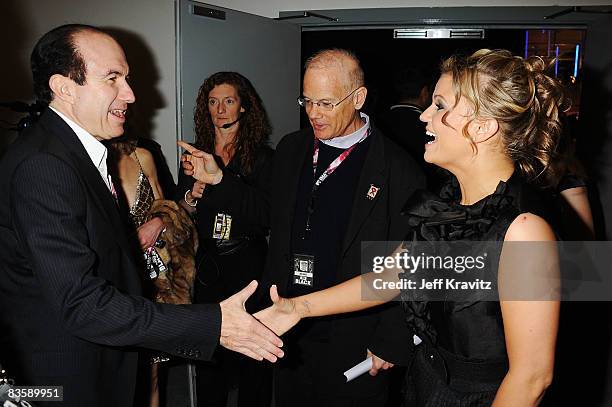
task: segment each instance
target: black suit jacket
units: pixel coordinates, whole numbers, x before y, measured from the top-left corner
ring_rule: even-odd
[[[209,359],[218,343],[221,320],[219,305],[178,306],[153,303],[142,297],[142,271],[133,259],[115,201],[75,133],[57,114],[48,108],[38,122],[19,136],[0,161],[0,317],[8,345],[4,347],[0,356],[22,385],[64,385],[64,406],[132,406],[136,377],[137,355],[135,347],[144,347],[194,359]]]

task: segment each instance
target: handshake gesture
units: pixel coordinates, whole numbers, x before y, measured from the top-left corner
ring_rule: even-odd
[[[256,318],[277,335],[282,335],[298,323],[305,315],[308,307],[308,301],[298,301],[294,298],[283,298],[279,296],[276,285],[270,286],[270,297],[273,302],[271,306],[254,314],[255,319]]]
[[[245,304],[248,299],[255,291],[257,287],[257,281],[254,280],[241,291],[220,303],[222,318],[220,338],[220,344],[227,349],[240,353],[260,361],[264,359],[274,363],[279,358],[284,356],[282,349],[283,343],[279,337],[300,321],[293,299],[279,298],[275,285],[271,287],[270,294],[274,302],[273,305],[251,316],[246,312]]]
[[[284,298],[279,296],[276,285],[272,285],[270,289],[270,297],[273,303],[271,306],[254,314],[257,319],[276,334],[280,336],[289,330],[298,323],[301,319],[312,315],[317,312],[312,309],[313,306],[306,297]],[[374,355],[371,351],[367,350],[366,357],[372,357],[372,366],[369,372],[370,376],[376,376],[380,370],[386,370],[393,367],[395,364],[386,361]]]
[[[257,287],[257,281],[253,280],[248,286],[220,303],[222,319],[221,323],[220,344],[227,349],[240,353],[260,361],[265,359],[271,362],[276,362],[278,358],[283,357],[284,353],[281,348],[284,344],[279,337],[297,323],[300,319],[295,312],[295,308],[291,299],[279,298],[274,285],[270,291],[276,300],[272,306],[255,314],[254,317],[248,314],[245,308],[245,304],[248,299],[255,291]]]
[[[260,361],[265,359],[271,362],[276,362],[278,358],[284,356],[282,349],[283,341],[268,328],[247,313],[245,308],[245,304],[248,299],[255,291],[257,287],[257,281],[254,280],[242,290],[236,294],[228,298],[220,303],[221,313],[222,317],[220,339],[220,344],[224,347],[230,350],[241,353],[252,358]]]

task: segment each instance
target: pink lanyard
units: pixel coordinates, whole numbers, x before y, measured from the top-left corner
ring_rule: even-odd
[[[326,180],[329,175],[331,175],[350,154],[356,146],[368,137],[370,133],[371,128],[368,128],[363,137],[356,143],[344,151],[330,163],[328,167],[319,177],[315,182],[313,188],[316,191],[321,184]],[[314,140],[313,163],[313,175],[316,175],[316,171],[318,162],[319,146],[319,141],[315,136]]]
[[[308,238],[311,230],[310,222],[312,213],[314,212],[314,206],[316,198],[316,193],[319,187],[346,159],[356,146],[369,136],[371,128],[368,128],[363,137],[356,143],[344,151],[330,163],[328,167],[319,177],[314,183],[312,189],[308,202],[307,211],[307,216],[305,228],[304,239]],[[316,176],[316,171],[318,162],[319,146],[319,140],[315,137],[314,141],[313,162],[313,176]]]

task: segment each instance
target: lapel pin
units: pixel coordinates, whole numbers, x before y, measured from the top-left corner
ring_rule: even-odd
[[[371,184],[369,188],[367,193],[367,197],[369,200],[373,200],[376,196],[380,188],[372,184]]]

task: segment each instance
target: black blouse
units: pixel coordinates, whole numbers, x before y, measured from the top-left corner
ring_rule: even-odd
[[[549,199],[527,183],[515,172],[507,182],[500,182],[494,193],[471,205],[459,205],[460,192],[457,180],[453,178],[442,190],[439,197],[422,190],[404,206],[404,215],[408,217],[411,229],[406,241],[469,241],[469,251],[479,253],[485,247],[490,250],[493,242],[499,242],[489,257],[492,272],[496,282],[497,270],[502,243],[508,227],[519,214],[529,212],[539,215],[551,223]],[[483,301],[466,299],[462,301],[414,301],[411,293],[404,290],[402,295],[409,323],[421,337],[455,355],[469,360],[503,360],[507,358],[501,309],[498,301]]]

